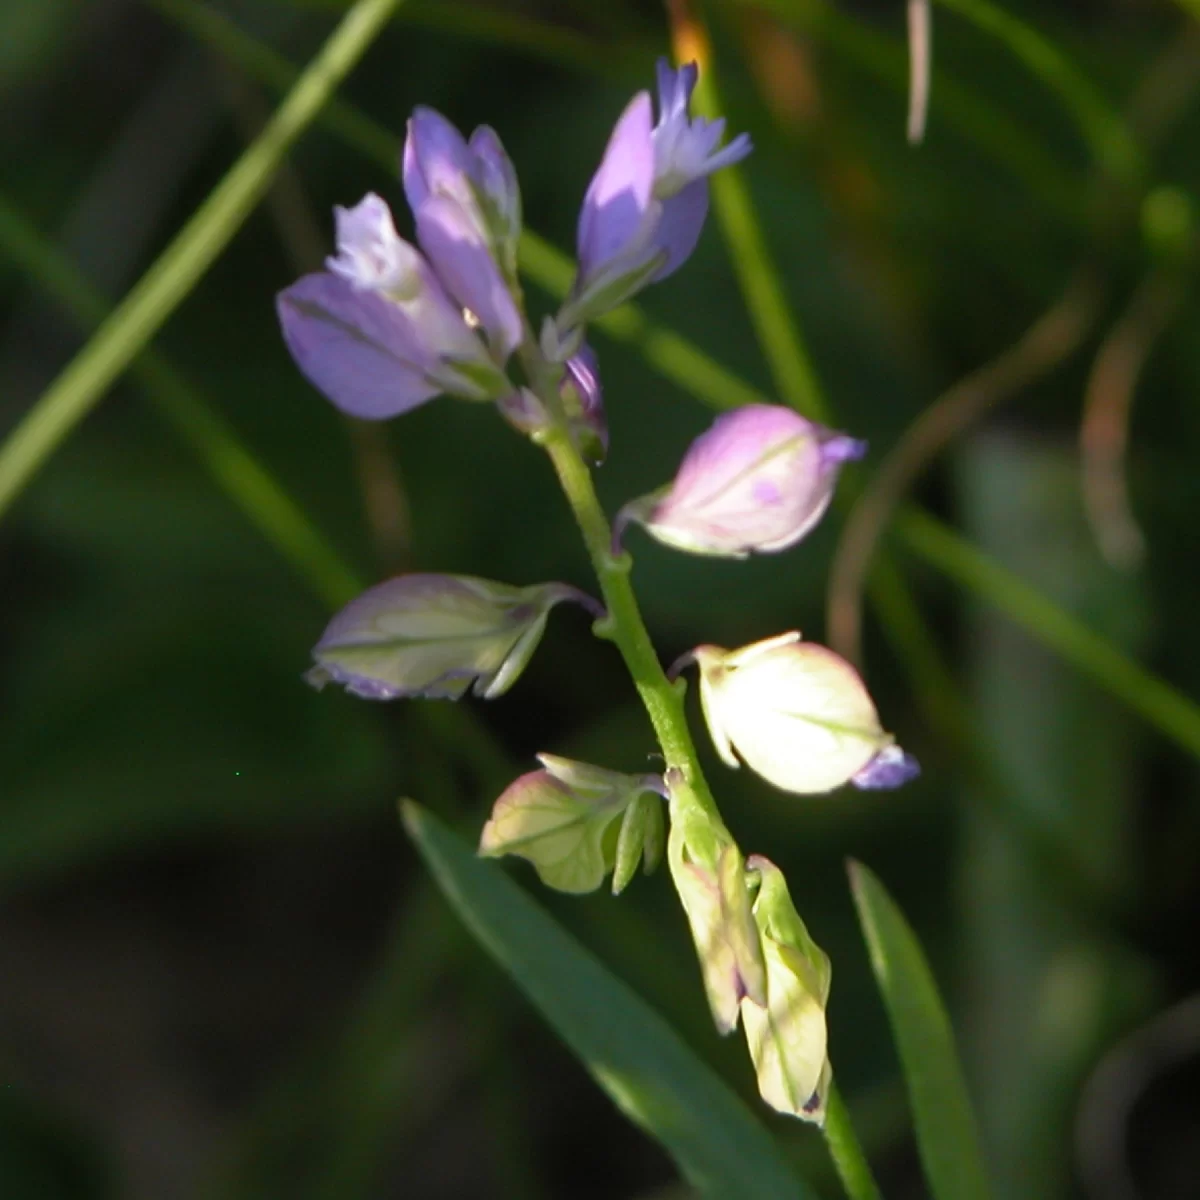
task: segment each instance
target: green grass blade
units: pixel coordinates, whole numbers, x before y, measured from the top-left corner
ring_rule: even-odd
[[[213,407],[158,354],[148,349],[135,360],[133,371],[155,409],[193,451],[223,491],[310,586],[317,597],[330,608],[340,607],[364,588],[361,581],[270,472],[252,454]],[[0,250],[86,326],[100,325],[108,311],[108,305],[22,215],[0,197]]]
[[[458,37],[525,53],[534,58],[568,69],[587,72],[628,73],[630,51],[637,53],[634,46],[607,44],[602,54],[595,39],[569,25],[514,11],[515,6],[504,7],[447,0],[408,3],[400,17],[406,24],[446,32]],[[296,7],[337,12],[348,7],[348,0],[290,0]],[[603,8],[590,13],[581,5],[588,16],[605,17]],[[160,0],[148,0],[156,6]]]
[[[964,538],[919,510],[911,507],[902,510],[897,521],[897,532],[909,550],[964,587],[984,598],[1012,621],[1035,634],[1039,640],[1124,703],[1189,753],[1200,757],[1200,705],[1148,671],[1012,573],[995,563]]]
[[[494,864],[481,861],[456,835],[414,803],[401,806],[406,828],[445,895],[471,932],[513,979],[627,1117],[664,1145],[691,1184],[706,1196],[753,1197],[757,1200],[802,1200],[815,1194],[795,1175],[764,1126],[758,1122],[741,1100],[685,1045],[669,1025],[554,922]]]
[[[919,1152],[931,1193],[936,1200],[987,1200],[990,1196],[976,1125],[954,1043],[953,1031],[926,959],[914,932],[879,880],[864,865],[852,862],[849,867],[851,885],[876,980],[882,993],[899,1052],[914,1119]]]
[[[344,76],[350,71],[403,0],[358,0],[310,63],[265,128],[121,304],[0,446],[0,516],[5,512],[35,472],[153,336],[216,259],[269,186],[274,171],[293,142],[313,120]]]
[[[1097,672],[1087,644],[1096,637],[1067,613],[1038,595],[1058,632],[1051,643],[1031,617],[1036,610],[1028,604],[1012,603],[1027,589],[1010,572],[962,542],[948,527],[911,505],[901,510],[900,527],[912,553],[995,604],[1011,619],[1040,640],[1047,640],[1068,662],[1091,675],[1119,699],[1131,704],[1158,730],[1200,757],[1200,707],[1109,646],[1107,651],[1122,667]],[[710,407],[721,410],[751,403],[771,403],[773,399],[733,374],[689,340],[655,323],[637,306],[628,305],[597,322],[609,336],[638,350],[660,375]],[[296,69],[287,60],[193,0],[152,0],[158,6],[187,23],[189,30],[265,84],[282,90],[296,77]],[[319,118],[333,132],[389,172],[394,170],[398,141],[388,130],[349,104],[334,99]],[[564,297],[575,272],[571,258],[527,229],[520,244],[520,265],[526,277],[555,297]],[[1133,701],[1122,688],[1130,678],[1152,682],[1156,700],[1148,708]],[[945,674],[928,654],[934,647],[924,646],[923,675],[944,683]],[[925,523],[926,537],[913,535],[912,520]],[[986,589],[990,580],[1001,584],[994,595]],[[905,605],[910,629],[913,608]]]
[[[716,173],[710,180],[714,207],[754,329],[778,390],[784,401],[811,419],[826,422],[831,418],[803,337],[787,301],[742,171],[735,165]],[[693,98],[696,113],[715,120],[724,111],[711,62],[704,62]]]
[[[930,122],[947,127],[1021,181],[1039,202],[1070,226],[1078,227],[1086,221],[1079,178],[1034,137],[1020,123],[941,67],[934,58],[930,94],[937,99],[930,111]],[[901,39],[890,36],[828,0],[725,0],[738,6],[765,10],[787,26],[822,41],[861,75],[878,81],[904,95],[908,88],[907,48]]]
[[[1077,125],[1095,160],[1115,178],[1130,184],[1136,183],[1145,168],[1141,151],[1121,116],[1076,65],[1050,40],[991,0],[937,0],[943,7],[953,10],[1005,45],[1029,72],[1059,97]]]

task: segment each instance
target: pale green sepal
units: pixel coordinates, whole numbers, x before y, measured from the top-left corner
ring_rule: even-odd
[[[554,320],[560,330],[572,329],[586,324],[618,307],[646,286],[667,260],[665,251],[657,254],[633,269],[608,278],[600,277],[582,294],[565,302]]]
[[[482,831],[479,852],[489,858],[513,853],[531,862],[545,885],[565,893],[585,893],[598,889],[610,866],[604,851],[605,834],[611,821],[619,815],[620,808],[598,809],[574,795],[567,787],[543,772],[533,772],[517,779],[498,799]]]
[[[557,601],[551,600],[543,607],[539,616],[531,622],[513,645],[502,665],[480,694],[483,699],[494,699],[504,694],[514,684],[530,661],[544,633],[550,606]]]
[[[688,918],[714,1023],[721,1034],[728,1034],[736,1027],[742,998],[750,996],[766,1004],[766,970],[747,885],[744,861],[736,846],[727,837],[711,870],[691,853],[684,821],[673,821],[668,839],[668,861],[672,877]]]
[[[651,873],[661,853],[663,822],[661,797],[649,792],[643,792],[631,801],[622,819],[618,835],[612,883],[612,895],[619,895],[633,878],[640,862],[644,864],[645,873]]]
[[[527,664],[542,635],[549,610],[564,600],[574,600],[595,613],[599,607],[591,598],[565,584],[551,583],[521,588],[468,576],[413,574],[387,580],[359,596],[332,619],[314,650],[315,665],[305,677],[317,688],[336,681],[355,694],[372,699],[385,700],[412,697],[460,699],[473,685],[476,694],[493,699],[510,688]]]
[[[827,1053],[827,1031],[825,1013],[831,978],[830,960],[814,942],[793,905],[782,872],[767,860],[755,855],[747,865],[762,880],[753,908],[766,965],[766,1004],[759,1005],[747,998],[740,1007],[750,1055],[755,1065],[760,1095],[775,1110],[822,1125],[831,1074]]]
[[[649,805],[643,840],[643,873],[650,874],[657,868],[663,857],[666,839],[664,807],[661,803],[653,803]]]
[[[484,361],[445,358],[445,372],[439,373],[439,380],[451,394],[464,399],[484,401],[494,401],[510,395],[515,388],[503,370],[491,363]]]
[[[513,782],[497,800],[481,834],[480,853],[491,858],[512,853],[531,861],[545,885],[567,892],[580,893],[596,890],[608,872],[619,866],[621,882],[614,892],[623,889],[636,869],[645,837],[645,816],[639,820],[637,855],[626,848],[622,860],[622,834],[613,825],[624,816],[623,831],[630,811],[648,799],[652,807],[662,801],[645,793],[664,790],[660,776],[633,776],[548,754],[538,755],[543,769],[525,774]]]

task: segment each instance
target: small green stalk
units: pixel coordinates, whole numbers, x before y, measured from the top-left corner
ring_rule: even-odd
[[[843,1186],[850,1200],[882,1200],[882,1195],[875,1181],[847,1109],[835,1082],[831,1082],[827,1100],[826,1117],[823,1131],[829,1152]]]
[[[537,439],[547,452],[584,539],[608,612],[604,630],[620,651],[649,716],[669,768],[679,771],[689,786],[672,789],[672,822],[697,819],[723,832],[725,827],[698,761],[684,709],[682,687],[667,680],[648,633],[630,581],[631,560],[627,554],[613,555],[611,527],[596,493],[589,468],[577,450],[562,417],[555,387],[547,386],[546,373],[531,355],[527,363],[531,379],[548,410],[555,418],[553,426]],[[831,1083],[823,1132],[833,1161],[850,1200],[882,1200],[879,1191],[836,1085]]]
[[[629,577],[631,563],[627,555],[613,555],[611,527],[596,494],[588,467],[574,445],[564,423],[559,422],[539,439],[549,456],[584,539],[608,611],[607,630],[625,662],[649,716],[669,768],[678,769],[689,786],[676,791],[676,803],[693,806],[709,820],[724,829],[715,801],[701,770],[685,714],[681,689],[667,679],[646,629]],[[551,412],[557,409],[557,396],[541,396]]]

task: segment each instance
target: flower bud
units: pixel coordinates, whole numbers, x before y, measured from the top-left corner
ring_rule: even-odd
[[[801,635],[794,631],[731,652],[716,646],[699,646],[688,656],[700,666],[702,707],[715,745],[723,761],[735,769],[741,761],[783,791],[802,794],[827,792],[857,778],[860,786],[870,786],[890,774],[901,783],[893,754],[879,757],[894,741],[882,728],[874,705],[857,671],[826,647],[801,641]],[[867,768],[878,759],[874,772]]]
[[[596,356],[586,342],[564,363],[564,375],[559,389],[572,437],[580,453],[593,464],[600,464],[606,456],[608,445],[608,431]]]
[[[409,121],[402,162],[403,185],[416,221],[418,240],[450,294],[472,315],[486,335],[496,361],[502,364],[522,339],[522,320],[510,286],[516,279],[516,254],[521,225],[521,202],[515,171],[496,133],[488,127],[479,127],[468,143],[451,123],[433,109],[418,107]]]
[[[595,353],[585,344],[580,344],[575,352],[557,367],[562,373],[557,388],[570,437],[582,456],[594,465],[602,462],[607,452],[608,434],[601,387]],[[526,435],[533,436],[548,430],[555,421],[543,402],[531,389],[523,387],[496,401],[500,412],[513,427]]]
[[[585,197],[577,231],[578,275],[560,318],[563,328],[582,324],[618,306],[650,282],[666,277],[682,265],[697,243],[708,209],[707,175],[739,160],[751,151],[749,137],[743,134],[717,152],[725,122],[689,118],[688,107],[698,74],[694,63],[676,71],[662,60],[658,65],[659,117],[655,125],[649,93],[639,92],[619,119]]]
[[[504,364],[522,339],[522,321],[516,303],[487,244],[478,239],[470,213],[456,201],[447,197],[433,196],[414,211],[418,240],[446,290],[470,316],[470,320],[484,334],[493,359],[499,365]]]
[[[717,1030],[724,1036],[736,1027],[741,1003],[746,996],[763,1006],[766,1002],[766,979],[762,948],[754,921],[742,855],[728,835],[710,828],[692,829],[693,819],[673,815],[668,840],[668,859],[671,875],[688,919],[701,967],[705,990]],[[716,838],[716,853],[706,862],[704,852]]]
[[[317,688],[334,681],[361,698],[385,700],[410,697],[460,699],[473,684],[474,694],[490,700],[504,693],[522,672],[541,638],[549,610],[560,601],[575,600],[596,614],[600,607],[589,597],[566,584],[552,583],[520,588],[467,576],[412,574],[391,579],[369,589],[333,617],[313,652],[316,664],[305,677]]]
[[[599,887],[607,873],[621,862],[620,844],[631,813],[639,812],[637,820],[645,840],[647,813],[656,811],[661,824],[661,802],[652,793],[666,790],[660,776],[631,776],[547,754],[537,756],[544,768],[519,777],[499,797],[481,835],[479,853],[490,858],[514,853],[532,863],[544,885],[569,893],[587,893]],[[625,863],[626,876],[619,888],[614,876],[614,893],[619,892],[636,868],[637,858]],[[614,823],[625,814],[625,820],[617,837]]]
[[[432,197],[450,198],[467,213],[478,240],[492,248],[506,277],[515,277],[517,244],[522,224],[521,199],[516,172],[496,132],[488,126],[478,127],[467,142],[453,124],[433,109],[418,106],[409,121],[402,159],[402,180],[408,203],[415,214]]]
[[[639,521],[656,540],[690,553],[741,558],[752,552],[779,552],[795,544],[815,526],[829,505],[841,463],[863,456],[865,443],[831,431],[780,405],[748,405],[719,416],[709,430],[692,443],[671,486],[627,504],[617,519],[618,534],[629,521]]]
[[[823,1125],[831,1073],[827,1052],[826,1006],[831,982],[830,960],[810,937],[791,900],[783,873],[767,859],[753,855],[746,864],[750,872],[758,875],[760,881],[752,912],[761,937],[766,969],[766,1004],[761,1006],[748,999],[742,1001],[741,1014],[750,1054],[755,1065],[761,1097],[775,1110]]]
[[[397,235],[386,203],[370,194],[353,209],[335,209],[339,253],[327,261],[328,271],[305,276],[277,296],[277,310],[286,344],[304,375],[342,411],[363,419],[385,419],[404,413],[443,392],[466,399],[489,400],[507,394],[513,387],[445,291],[420,253]]]

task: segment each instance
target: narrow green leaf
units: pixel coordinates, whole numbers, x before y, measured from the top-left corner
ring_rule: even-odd
[[[1077,228],[1086,224],[1086,211],[1081,199],[1081,182],[1076,173],[1058,159],[1052,150],[1021,122],[939,64],[936,57],[932,69],[930,123],[958,134],[966,145],[984,153],[1022,182],[1043,207],[1068,225]],[[832,0],[725,0],[729,3],[768,11],[784,24],[825,44],[864,77],[906,95],[908,87],[908,51],[904,41]],[[1200,0],[1181,0],[1186,3],[1200,4]]]
[[[293,141],[306,129],[403,0],[357,0],[263,130],[93,338],[58,377],[0,447],[0,516],[68,433],[83,419],[173,312],[217,258],[270,185],[273,174]]]
[[[902,510],[896,523],[897,532],[908,550],[967,590],[979,596],[1140,715],[1154,727],[1192,755],[1200,757],[1200,705],[1140,665],[1110,641],[1095,632],[1015,574],[1005,569],[960,535],[911,505]]]
[[[1003,44],[1031,74],[1057,95],[1076,123],[1095,160],[1123,183],[1136,183],[1144,168],[1141,151],[1121,116],[1081,70],[1049,39],[992,0],[937,0],[943,7],[952,9]]]
[[[418,806],[406,800],[401,807],[405,826],[452,906],[476,938],[504,968],[618,1106],[636,1124],[663,1144],[694,1188],[711,1197],[753,1197],[757,1200],[806,1200],[815,1194],[794,1174],[767,1131],[737,1096],[684,1044],[665,1021],[554,922],[494,865],[480,861],[456,835]]]
[[[874,972],[883,997],[898,1048],[914,1118],[919,1152],[934,1200],[987,1200],[991,1194],[985,1173],[975,1120],[955,1047],[951,1025],[926,958],[910,925],[876,876],[859,862],[849,863],[850,882]]]
[[[319,599],[333,610],[346,603],[365,586],[280,482],[241,441],[214,406],[163,357],[151,348],[140,354],[131,369],[150,403],[195,455],[217,485],[310,586]],[[106,300],[94,291],[70,262],[19,212],[0,195],[0,257],[11,260],[88,329],[99,325],[110,310]]]

